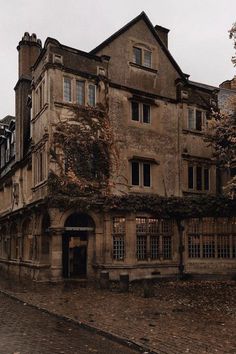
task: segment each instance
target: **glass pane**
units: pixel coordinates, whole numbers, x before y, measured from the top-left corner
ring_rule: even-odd
[[[96,86],[91,84],[90,84],[88,88],[88,104],[91,106],[95,106],[96,102]]]
[[[76,84],[76,102],[81,105],[84,105],[85,101],[85,83],[82,81],[77,81]]]
[[[132,185],[139,185],[139,163],[137,162],[132,162]]]
[[[69,102],[71,102],[71,79],[67,78],[64,78],[64,101]]]
[[[210,169],[206,168],[204,170],[204,189],[208,191],[209,189],[209,170]]]
[[[144,61],[143,65],[146,67],[149,67],[150,69],[151,65],[151,61],[152,53],[150,51],[144,50]]]
[[[193,189],[193,166],[188,166],[188,187],[189,189]]]
[[[196,184],[197,190],[202,190],[202,167],[198,166],[196,168]]]
[[[143,163],[143,185],[147,187],[150,187],[151,183],[150,176],[150,164],[146,163]]]
[[[146,236],[137,236],[137,256],[138,260],[145,260],[147,257],[147,240]]]
[[[202,129],[202,111],[196,110],[196,130],[197,130],[201,131]]]
[[[194,110],[190,108],[188,110],[188,129],[195,129],[195,123],[194,114]]]
[[[214,258],[215,256],[215,247],[214,234],[213,236],[209,235],[204,235],[202,236],[203,250],[203,258]]]
[[[150,123],[150,106],[145,104],[143,104],[143,123]]]
[[[125,249],[124,244],[124,237],[122,236],[113,236],[113,259],[118,260],[124,260]]]
[[[124,235],[125,233],[125,218],[121,217],[114,217],[113,220],[113,234],[120,235],[120,234]]]
[[[131,103],[132,107],[132,120],[137,121],[139,121],[139,103],[137,102],[133,102]]]
[[[144,234],[146,235],[147,231],[147,219],[145,218],[136,218],[136,231],[137,235]]]
[[[139,48],[134,47],[133,50],[133,59],[134,63],[138,64],[139,65],[143,64],[142,63],[142,50]]]
[[[156,237],[151,237],[150,240],[150,247],[151,255],[151,259],[158,259],[159,255],[159,237],[155,236]]]

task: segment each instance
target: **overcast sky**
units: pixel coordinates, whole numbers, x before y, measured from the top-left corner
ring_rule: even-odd
[[[236,75],[236,71],[231,62],[231,58],[234,54],[233,45],[228,36],[228,31],[236,19],[236,0],[118,0],[37,0],[0,0],[0,78],[1,82],[0,89],[0,119],[8,114],[15,115],[14,86],[17,81],[17,52],[16,47],[24,32],[36,33],[39,38],[44,42],[47,37],[54,37],[63,44],[86,51],[89,51],[144,10],[154,25],[158,24],[170,29],[169,38],[169,47],[170,51],[181,68],[183,72],[190,74],[190,79],[196,81],[218,86],[223,81]]]

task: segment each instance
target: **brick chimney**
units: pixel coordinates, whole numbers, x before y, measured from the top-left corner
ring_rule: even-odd
[[[168,48],[168,35],[169,29],[163,27],[158,25],[157,26],[156,24],[155,29],[159,37],[165,46]]]
[[[29,146],[30,134],[30,110],[29,97],[31,93],[32,67],[41,52],[42,46],[41,42],[34,33],[30,36],[28,32],[25,32],[24,36],[17,47],[18,53],[18,81],[15,87],[15,93],[16,101],[15,99],[16,108],[15,106],[16,118],[16,160],[21,160],[27,151]]]

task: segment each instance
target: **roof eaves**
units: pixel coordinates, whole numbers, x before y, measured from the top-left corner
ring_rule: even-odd
[[[91,49],[90,54],[96,54],[97,52],[105,47],[114,40],[126,31],[132,26],[140,20],[143,19],[152,33],[155,38],[165,53],[176,70],[184,80],[188,80],[186,78],[186,74],[184,74],[179,66],[171,54],[168,49],[163,43],[159,37],[153,25],[148,17],[144,11],[143,11],[136,17],[112,35],[99,45],[92,50]]]

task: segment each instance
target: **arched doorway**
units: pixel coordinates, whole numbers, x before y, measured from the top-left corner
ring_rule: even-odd
[[[65,223],[65,231],[62,238],[63,276],[67,278],[76,277],[86,277],[87,273],[88,253],[88,247],[89,239],[94,232],[95,228],[94,222],[91,217],[86,214],[80,213],[72,213],[67,219]]]

